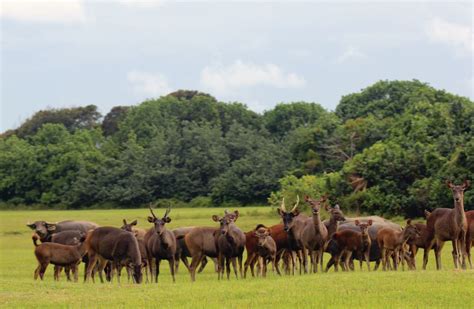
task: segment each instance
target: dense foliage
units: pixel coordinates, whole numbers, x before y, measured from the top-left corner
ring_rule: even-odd
[[[328,193],[333,202],[357,211],[406,215],[420,215],[425,208],[450,207],[452,202],[444,183],[448,179],[455,181],[474,178],[474,104],[469,99],[438,90],[418,81],[381,81],[359,92],[344,96],[334,112],[327,111],[318,104],[303,102],[281,104],[262,114],[253,113],[244,104],[219,102],[213,97],[202,92],[181,90],[166,96],[129,107],[116,106],[102,119],[95,106],[43,111],[37,113],[16,130],[5,132],[0,138],[0,200],[5,205],[41,204],[50,207],[82,208],[103,205],[110,207],[134,207],[161,199],[171,199],[201,206],[233,203],[246,204],[269,202],[276,206],[284,195],[290,203],[296,195]],[[465,194],[465,208],[474,208],[474,189]]]

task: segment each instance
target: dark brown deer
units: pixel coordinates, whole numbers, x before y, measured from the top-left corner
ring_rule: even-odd
[[[323,256],[325,244],[328,239],[328,231],[325,225],[322,223],[320,215],[321,205],[327,201],[327,197],[325,195],[318,200],[314,200],[308,196],[305,196],[305,200],[311,207],[312,214],[312,218],[307,221],[302,232],[301,240],[302,244],[308,251],[311,258],[312,270],[313,272],[317,272],[318,268],[319,264],[322,272],[323,264]]]
[[[35,251],[34,252],[39,265],[36,269],[34,275],[35,281],[39,276],[42,281],[47,268],[50,263],[56,266],[67,267],[72,270],[75,283],[78,279],[78,272],[77,267],[86,252],[86,248],[84,243],[85,235],[82,235],[81,239],[78,240],[79,243],[75,245],[65,245],[57,243],[47,242],[41,244],[35,247]],[[59,279],[55,273],[55,280]]]
[[[327,220],[323,221],[327,229],[328,233],[328,240],[331,239],[332,235],[338,230],[339,222],[343,222],[347,220],[346,219],[339,205],[336,204],[333,208],[327,204],[325,204],[325,210],[329,213],[330,217],[329,220]]]
[[[245,249],[246,247],[247,256],[246,260],[244,264],[244,278],[246,278],[247,271],[250,266],[251,273],[253,278],[255,276],[254,267],[255,263],[258,259],[258,238],[256,234],[256,231],[260,228],[266,228],[266,226],[262,224],[258,224],[255,229],[253,229],[250,231],[244,233],[246,238]]]
[[[302,272],[304,267],[304,272],[308,272],[307,265],[307,257],[306,250],[302,242],[302,234],[305,227],[306,222],[309,218],[305,215],[301,214],[297,207],[298,207],[299,203],[299,196],[297,196],[296,202],[292,209],[288,212],[285,206],[284,197],[282,200],[282,204],[278,209],[278,213],[282,219],[284,227],[284,231],[288,233],[288,246],[290,250],[297,252],[299,263],[300,275]]]
[[[349,263],[351,259],[353,252],[359,255],[360,269],[362,269],[362,264],[365,259],[369,272],[370,270],[370,262],[369,255],[371,244],[371,239],[368,232],[369,227],[372,225],[372,220],[368,220],[367,223],[363,223],[356,219],[354,224],[360,228],[360,232],[355,231],[351,230],[345,230],[339,231],[333,234],[333,238],[337,244],[340,250],[336,256],[334,265],[335,267],[335,271],[338,271],[338,266],[342,257],[344,257],[344,270],[349,270]]]
[[[212,216],[213,221],[221,223],[219,229],[216,235],[216,239],[218,255],[218,280],[224,277],[224,262],[228,280],[230,277],[230,262],[232,264],[236,278],[238,278],[237,269],[237,257],[239,261],[239,266],[240,276],[243,277],[242,268],[243,251],[244,251],[246,239],[245,238],[245,234],[234,224],[239,215],[239,211],[234,211],[235,218],[232,219],[226,216],[222,217],[215,215]],[[227,209],[224,214],[228,214]]]
[[[405,252],[405,246],[407,242],[415,240],[420,234],[416,226],[411,223],[411,220],[408,220],[406,227],[402,230],[397,230],[390,228],[383,228],[378,231],[377,236],[377,242],[379,247],[381,251],[381,258],[383,270],[387,270],[390,268],[389,257],[393,255],[394,267],[395,270],[398,270],[398,264],[401,258],[402,266],[404,270]]]
[[[176,244],[176,239],[172,231],[168,230],[165,226],[167,223],[171,222],[171,218],[168,216],[170,212],[170,206],[166,211],[163,217],[160,219],[156,217],[150,205],[149,209],[152,215],[148,217],[148,222],[155,224],[147,233],[145,236],[147,255],[148,262],[155,258],[155,282],[158,283],[158,279],[161,260],[168,260],[171,274],[174,283],[175,281],[175,258],[177,245]],[[152,273],[151,263],[149,263],[150,267],[150,273]]]
[[[112,262],[112,278],[113,272],[117,269],[118,265],[125,264],[133,270],[134,283],[141,283],[142,277],[141,271],[142,267],[141,263],[142,261],[139,247],[137,239],[132,233],[113,227],[99,227],[89,232],[85,241],[89,259],[89,263],[87,268],[85,282],[92,276],[92,271],[97,263],[100,262],[98,268],[100,279],[103,283],[102,273],[108,261]],[[118,280],[120,283],[120,278],[118,275]]]
[[[192,258],[191,263],[189,269],[191,279],[194,283],[197,269],[203,258],[206,256],[213,258],[217,258],[218,256],[217,244],[216,239],[217,233],[219,229],[215,227],[195,227],[184,236],[185,244]],[[235,213],[227,213],[223,216],[235,221],[237,217]]]
[[[123,230],[133,233],[136,238],[138,242],[140,252],[142,260],[142,266],[145,270],[146,282],[148,282],[148,266],[149,262],[147,256],[145,238],[146,231],[142,229],[137,228],[138,221],[137,220],[127,223],[126,219],[123,219],[123,224],[121,228]],[[128,278],[130,281],[131,273],[131,269],[127,267],[127,272]],[[120,277],[121,269],[125,265],[120,265],[118,271]]]
[[[451,182],[447,180],[447,185],[452,191],[454,202],[454,209],[444,208],[437,208],[432,212],[427,221],[427,227],[429,235],[430,244],[427,251],[430,251],[434,246],[437,268],[439,271],[442,267],[441,260],[441,253],[445,241],[452,241],[453,249],[452,253],[455,269],[459,268],[459,266],[466,267],[465,261],[466,255],[466,245],[467,221],[464,209],[464,191],[469,187],[470,183],[467,179],[462,185],[455,185]],[[424,262],[424,267],[427,263],[427,258]]]
[[[471,269],[473,268],[472,264],[471,255],[471,249],[474,245],[474,210],[473,210],[465,212],[466,216],[466,217],[468,228],[467,226],[466,245],[466,252],[469,264]]]
[[[266,277],[267,269],[267,263],[270,262],[272,263],[272,271],[274,272],[276,268],[276,270],[278,275],[281,275],[278,264],[276,263],[276,259],[277,247],[275,242],[273,238],[271,237],[269,229],[262,226],[255,231],[255,235],[257,238],[257,249],[260,272],[260,276]]]

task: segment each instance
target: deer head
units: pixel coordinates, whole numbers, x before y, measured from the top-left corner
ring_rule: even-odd
[[[152,207],[150,203],[149,208],[152,215],[153,216],[148,216],[148,222],[153,223],[155,232],[159,235],[163,235],[162,234],[165,230],[165,224],[171,222],[171,218],[169,218],[170,208],[170,204],[164,214],[164,215],[161,219],[157,218],[152,209]]]
[[[132,232],[133,228],[133,226],[136,226],[138,222],[136,221],[138,220],[135,220],[129,223],[127,223],[126,219],[123,219],[123,227],[122,225],[121,229],[129,232]]]
[[[279,209],[278,208],[278,213],[282,219],[283,221],[284,226],[284,230],[287,232],[291,230],[291,229],[294,225],[294,218],[299,215],[298,204],[299,206],[299,197],[297,194],[297,199],[295,204],[293,208],[288,212],[286,209],[285,205],[284,198],[282,199],[282,203]]]
[[[470,182],[469,180],[465,180],[462,185],[454,185],[451,181],[447,181],[446,183],[449,189],[450,188],[451,189],[455,203],[458,204],[463,204],[463,200],[464,192],[470,186]]]

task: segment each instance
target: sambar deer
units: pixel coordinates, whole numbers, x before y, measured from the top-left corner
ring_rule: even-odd
[[[338,271],[338,266],[342,257],[344,257],[344,270],[349,270],[349,262],[354,251],[359,257],[360,265],[360,269],[362,269],[362,263],[365,259],[369,272],[370,270],[370,261],[369,256],[371,244],[371,239],[368,230],[372,224],[372,220],[369,219],[366,223],[360,222],[359,220],[355,220],[355,225],[359,227],[360,232],[349,230],[344,230],[334,233],[332,238],[337,244],[340,251],[338,253],[335,257],[334,265],[335,267],[335,271]]]
[[[427,221],[427,227],[429,235],[429,241],[428,252],[433,246],[435,251],[436,265],[438,270],[442,269],[441,258],[441,253],[445,241],[452,241],[453,249],[452,253],[454,264],[456,270],[460,266],[465,269],[466,247],[467,221],[464,209],[464,192],[471,184],[467,179],[462,185],[455,185],[450,181],[445,182],[452,192],[454,203],[454,208],[437,208],[432,212]],[[423,268],[425,268],[427,263],[427,255],[424,261]]]
[[[274,272],[276,268],[276,270],[278,275],[281,275],[278,264],[276,262],[276,258],[277,248],[276,244],[274,240],[271,236],[269,228],[262,226],[255,231],[255,235],[257,238],[257,249],[259,265],[260,275],[262,277],[266,277],[267,270],[267,266],[268,262],[272,262],[272,271]]]

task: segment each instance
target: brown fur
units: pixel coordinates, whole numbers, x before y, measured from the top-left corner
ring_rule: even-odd
[[[368,233],[368,229],[372,224],[372,220],[368,220],[367,224],[359,222],[359,220],[355,220],[355,224],[360,228],[361,232],[350,230],[343,230],[335,233],[333,237],[341,251],[336,255],[335,260],[335,271],[338,271],[338,266],[340,262],[342,256],[345,256],[344,265],[344,270],[349,270],[349,263],[353,252],[355,252],[359,255],[360,267],[362,270],[362,263],[364,259],[367,264],[368,269],[370,272],[370,267],[369,254],[371,245],[371,241],[370,237]]]
[[[432,212],[427,221],[427,226],[430,244],[429,243],[428,251],[434,247],[435,251],[436,263],[438,271],[442,268],[441,259],[441,253],[445,241],[452,241],[453,247],[453,259],[455,268],[461,267],[465,269],[467,223],[464,207],[464,203],[463,199],[465,190],[469,187],[470,183],[466,180],[462,185],[454,185],[450,182],[447,182],[447,187],[451,189],[454,201],[454,208],[437,208]],[[424,268],[427,263],[427,256],[424,262]]]

